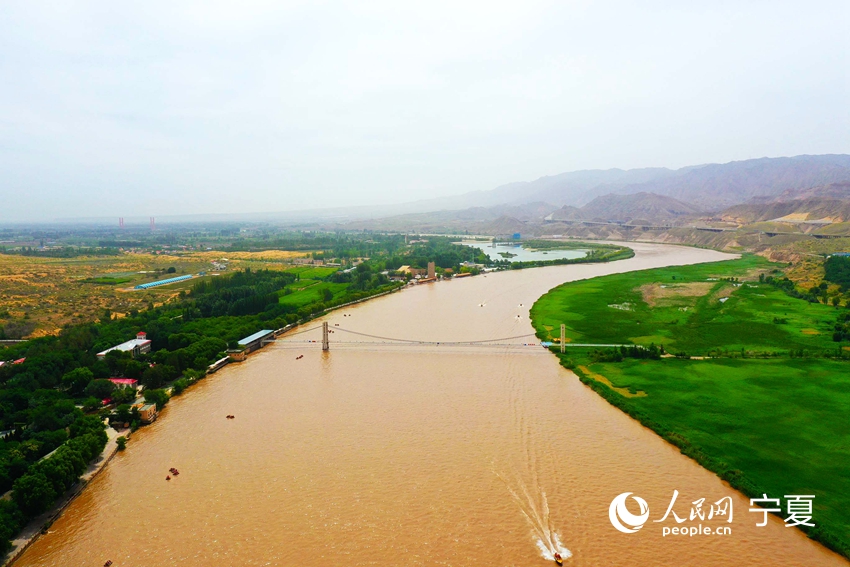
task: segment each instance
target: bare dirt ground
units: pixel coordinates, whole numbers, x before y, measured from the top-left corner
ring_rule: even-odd
[[[697,283],[677,284],[662,284],[656,283],[643,285],[639,289],[643,299],[650,307],[654,307],[660,304],[681,298],[697,298],[708,294],[716,282],[695,282]]]
[[[194,279],[172,285],[143,290],[132,289],[137,284],[170,277],[207,271],[211,273],[213,261],[227,260],[228,269],[255,268],[286,269],[293,258],[303,257],[308,253],[283,251],[250,252],[195,251],[171,254],[125,253],[115,256],[52,258],[0,254],[0,326],[7,338],[29,338],[57,334],[64,325],[99,320],[108,309],[113,316],[121,317],[134,309],[142,309],[151,304],[158,305],[168,301],[193,285]],[[114,278],[114,284],[92,282],[92,278]],[[173,266],[175,273],[164,273]]]

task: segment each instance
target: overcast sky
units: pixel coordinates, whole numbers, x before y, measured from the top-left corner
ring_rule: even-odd
[[[269,211],[400,202],[491,188],[504,183],[580,169],[686,165],[810,153],[850,153],[849,2],[741,2],[479,2],[155,2],[34,2],[0,2],[0,219],[8,221],[75,217]]]

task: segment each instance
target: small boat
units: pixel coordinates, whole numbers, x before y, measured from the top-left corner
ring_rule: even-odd
[[[166,476],[166,480],[169,481],[171,480],[171,476]]]
[[[104,565],[104,567],[111,567],[112,563],[113,564],[112,560],[107,560]]]
[[[553,558],[556,564],[560,566],[561,565],[563,565],[563,560],[562,556],[558,553],[555,553]]]

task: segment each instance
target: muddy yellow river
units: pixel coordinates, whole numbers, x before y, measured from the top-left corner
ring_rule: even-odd
[[[748,512],[749,501],[591,391],[539,346],[522,346],[534,340],[527,314],[532,303],[550,288],[565,281],[659,266],[720,260],[729,257],[714,251],[635,243],[636,258],[609,264],[566,266],[508,272],[420,286],[332,313],[329,317],[331,352],[321,352],[318,330],[279,340],[238,365],[234,363],[173,399],[156,423],[137,432],[123,454],[118,455],[44,535],[24,553],[16,566],[100,566],[111,559],[114,566],[222,566],[435,565],[546,566],[556,550],[567,556],[565,565],[602,566],[848,565],[845,561],[772,516],[765,527],[756,527],[761,515]],[[631,492],[648,502],[650,520],[636,533],[617,532],[609,519],[609,506],[616,495]],[[726,535],[663,536],[662,529],[680,526],[671,516],[659,523],[676,489],[680,494],[672,511],[687,520],[683,526],[730,527]],[[705,507],[731,495],[734,520],[688,521],[692,502],[705,497]],[[495,340],[476,346],[388,342],[386,338],[441,342]],[[170,466],[180,470],[179,477],[165,481]],[[635,501],[627,498],[630,514],[641,513]]]

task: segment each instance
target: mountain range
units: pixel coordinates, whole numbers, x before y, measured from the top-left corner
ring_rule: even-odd
[[[568,227],[587,222],[653,226],[701,226],[728,229],[753,223],[770,222],[798,225],[801,231],[810,232],[820,226],[829,225],[843,233],[846,228],[841,223],[850,222],[850,155],[804,155],[784,158],[765,158],[719,164],[691,166],[675,170],[665,168],[593,170],[570,172],[526,182],[508,183],[492,190],[469,193],[453,198],[415,202],[409,205],[419,212],[339,223],[341,227],[432,232],[468,231],[489,234],[505,234],[513,232],[544,233],[543,225],[548,223],[549,228],[569,232]]]
[[[649,193],[671,197],[705,211],[718,211],[757,197],[773,197],[788,191],[797,191],[850,180],[850,155],[835,154],[831,155],[804,155],[792,157],[764,158],[718,164],[696,165],[673,170],[665,168],[590,170],[577,171],[539,178],[535,181],[510,183],[491,190],[468,193],[455,198],[441,199],[442,208],[448,209],[505,204],[523,204],[533,202],[545,202],[559,207],[565,205],[582,206],[603,195]]]

